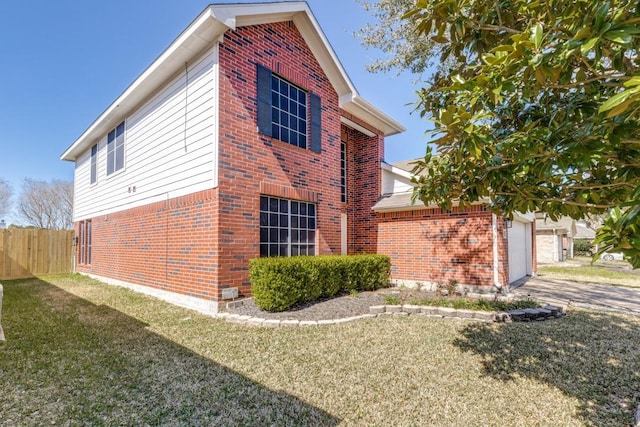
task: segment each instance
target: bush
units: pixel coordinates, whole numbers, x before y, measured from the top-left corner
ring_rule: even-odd
[[[586,240],[574,240],[574,254],[577,255],[586,255],[591,256],[593,253],[593,246],[590,241]]]
[[[250,261],[249,277],[252,285],[252,292],[255,304],[266,311],[283,311],[295,305],[313,301],[323,297],[331,297],[342,291],[361,291],[374,290],[388,286],[390,273],[390,258],[382,255],[358,255],[354,256],[302,256],[286,258],[258,258]]]

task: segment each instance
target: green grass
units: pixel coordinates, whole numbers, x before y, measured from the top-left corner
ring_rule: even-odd
[[[640,272],[631,272],[628,263],[622,262],[612,262],[598,261],[593,265],[590,263],[591,259],[586,257],[577,257],[568,261],[568,265],[542,265],[538,267],[537,273],[540,277],[549,279],[562,280],[630,287],[635,288],[640,288]]]
[[[418,298],[412,297],[410,293],[406,298],[396,295],[385,295],[384,300],[385,304],[392,305],[400,305],[405,304],[455,308],[456,309],[462,309],[484,311],[507,311],[516,309],[531,308],[537,308],[541,305],[535,301],[527,299],[517,300],[507,302],[494,300],[479,300],[461,297],[448,298],[444,297],[439,298],[429,297],[422,297]]]
[[[0,424],[27,426],[54,425],[336,425],[523,426],[527,425],[614,426],[629,424],[640,397],[640,360],[637,356],[637,344],[640,340],[640,317],[576,310],[565,318],[544,322],[501,324],[474,323],[421,317],[386,317],[316,328],[268,328],[241,326],[201,315],[130,291],[76,276],[4,282],[3,324],[8,341],[0,344]]]

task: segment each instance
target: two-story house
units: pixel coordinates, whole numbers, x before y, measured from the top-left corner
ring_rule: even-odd
[[[408,172],[384,164],[384,137],[404,131],[403,126],[361,97],[348,77],[305,1],[266,3],[210,5],[178,37],[62,154],[62,159],[75,163],[74,223],[78,241],[76,270],[113,284],[124,286],[206,313],[217,313],[219,302],[251,294],[248,273],[249,260],[257,257],[331,254],[384,253],[391,255],[396,280],[430,281],[453,277],[463,283],[489,286],[508,282],[506,239],[496,238],[503,230],[502,220],[481,209],[463,214],[469,222],[460,222],[460,214],[440,212],[416,226],[415,217],[418,208],[392,204],[406,195],[381,198],[388,190],[385,183],[406,180]],[[469,264],[462,255],[433,256],[434,251],[462,251],[452,234],[437,234],[437,239],[422,243],[425,230],[446,217],[452,218],[451,228],[470,233],[465,241],[485,254]],[[479,223],[486,228],[480,241],[474,237]]]
[[[248,260],[254,257],[375,252],[375,214],[371,209],[381,193],[380,173],[385,137],[405,130],[402,125],[362,98],[356,91],[305,1],[274,3],[212,5],[206,8],[179,37],[120,95],[62,155],[62,159],[75,162],[74,222],[78,239],[77,270],[111,283],[126,286],[203,312],[216,313],[218,302],[236,293],[249,296]]]

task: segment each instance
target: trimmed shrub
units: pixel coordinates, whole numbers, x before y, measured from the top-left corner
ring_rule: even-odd
[[[590,241],[581,239],[575,239],[573,243],[574,247],[574,253],[577,255],[586,255],[590,256],[593,255],[593,246]]]
[[[331,297],[342,291],[362,291],[373,290],[388,286],[390,273],[390,258],[382,255],[357,255],[353,256],[303,256],[284,258],[258,258],[250,261],[249,278],[252,285],[252,292],[255,304],[266,311],[283,311],[295,305],[310,302],[323,297]]]

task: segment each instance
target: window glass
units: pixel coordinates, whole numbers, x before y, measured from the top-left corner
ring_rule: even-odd
[[[306,148],[307,142],[307,116],[306,111],[307,97],[307,93],[303,90],[297,87],[275,75],[272,75],[272,92],[271,96],[272,102],[272,137],[279,139],[284,142],[297,146],[301,148]]]
[[[316,205],[312,203],[302,202],[265,196],[261,196],[260,203],[260,257],[278,256],[315,255],[316,219]]]

